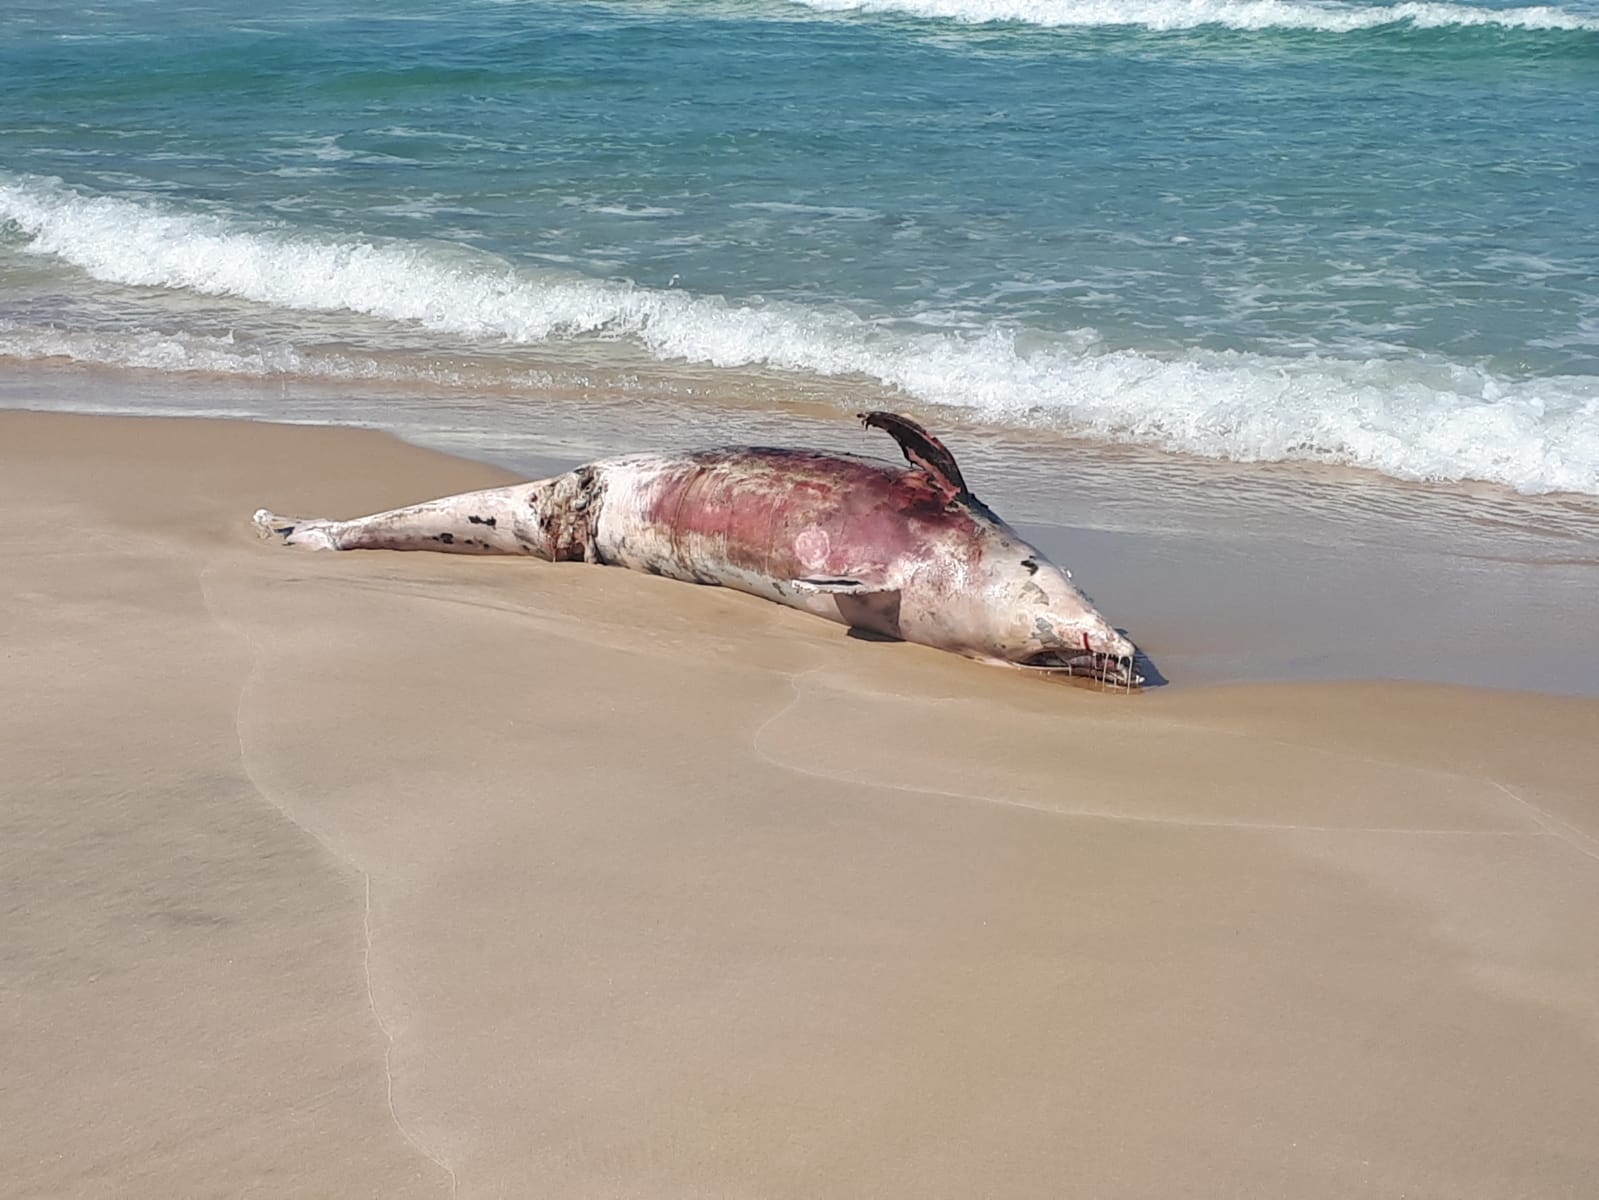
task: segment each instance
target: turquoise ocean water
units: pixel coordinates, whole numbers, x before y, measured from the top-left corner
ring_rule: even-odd
[[[1311,459],[1413,480],[1478,480],[1528,494],[1599,493],[1599,0],[1548,6],[1259,0],[678,0],[623,2],[235,0],[9,0],[0,19],[0,352],[15,364],[80,364],[150,374],[421,387],[442,410],[466,395],[580,394],[592,386],[658,406],[724,396],[776,410],[796,401],[846,411],[877,401],[939,419],[1249,462]]]

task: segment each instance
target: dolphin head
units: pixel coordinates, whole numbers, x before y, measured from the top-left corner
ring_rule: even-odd
[[[967,621],[976,658],[1020,668],[1092,677],[1124,688],[1144,682],[1135,670],[1137,651],[1133,643],[1106,620],[1071,578],[1071,574],[1048,560],[1042,553],[1012,535],[993,540],[985,549],[981,566],[969,575]]]
[[[998,590],[1010,614],[1013,632],[1003,640],[1006,660],[1016,666],[1096,677],[1108,683],[1132,686],[1143,681],[1134,671],[1136,649],[1132,642],[1113,627],[1074,582],[1070,574],[1033,550],[1019,559],[1014,570],[999,570]]]

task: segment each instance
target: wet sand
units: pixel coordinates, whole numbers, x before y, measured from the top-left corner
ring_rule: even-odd
[[[851,640],[840,628],[744,596],[572,564],[408,554],[305,555],[257,543],[247,521],[255,506],[341,516],[504,480],[501,472],[358,430],[0,412],[0,598],[1,822],[0,1178],[18,1196],[365,1195],[1103,1197],[1591,1196],[1599,1149],[1599,701],[1407,683],[1312,683],[1172,688],[1128,698],[1042,682],[913,647]],[[1172,626],[1167,654],[1200,653]]]
[[[1067,568],[1116,623],[1130,630],[1162,676],[1180,686],[1315,680],[1412,680],[1599,697],[1599,622],[1591,619],[1599,575],[1599,496],[1522,496],[1486,486],[1409,484],[1366,472],[1308,464],[1222,463],[1129,448],[1070,442],[1042,431],[997,430],[958,424],[958,414],[921,414],[948,443],[978,495]],[[101,370],[66,364],[0,363],[0,407],[132,415],[198,415],[385,429],[415,444],[502,466],[525,479],[611,454],[734,443],[810,446],[899,460],[887,435],[862,429],[851,414],[890,401],[845,387],[807,404],[765,394],[759,404],[720,385],[702,396],[654,395],[637,389],[496,393],[285,377],[247,378]]]

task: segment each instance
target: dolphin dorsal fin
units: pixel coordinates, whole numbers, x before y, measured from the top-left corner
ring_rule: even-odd
[[[951,498],[970,495],[954,456],[938,439],[909,417],[885,411],[872,411],[859,415],[864,427],[882,429],[897,441],[907,461],[932,477]]]

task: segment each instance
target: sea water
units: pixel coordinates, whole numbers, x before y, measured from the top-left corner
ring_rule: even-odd
[[[638,404],[888,405],[938,421],[1243,462],[1305,461],[1350,466],[1409,481],[1481,481],[1523,494],[1599,493],[1599,0],[1546,5],[1279,0],[342,0],[8,1],[0,31],[0,357],[181,375],[421,386],[441,415],[464,395],[633,397]]]

